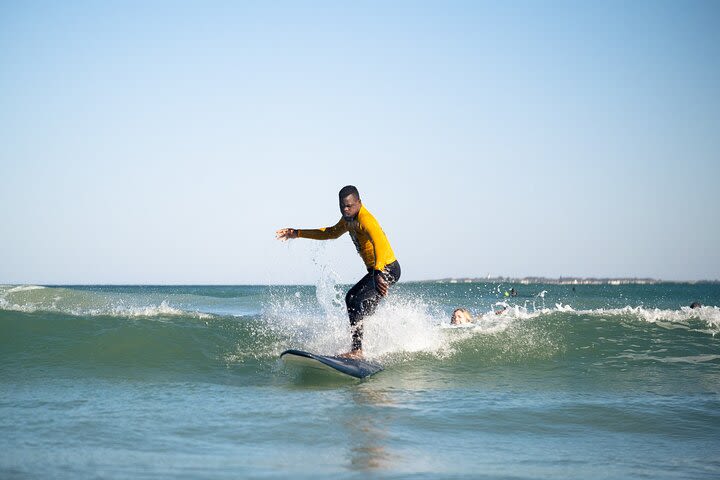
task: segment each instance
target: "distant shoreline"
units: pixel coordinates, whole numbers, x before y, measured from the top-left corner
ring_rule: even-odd
[[[557,278],[537,277],[524,277],[520,278],[508,277],[460,277],[456,278],[447,278],[417,281],[416,283],[448,283],[452,284],[457,283],[513,283],[526,285],[531,284],[581,285],[626,285],[633,284],[642,285],[665,284],[715,284],[720,283],[720,280],[675,281],[671,280],[664,280],[649,278],[605,278],[583,277],[561,277]]]
[[[500,284],[504,283],[525,285],[534,284],[575,285],[626,285],[685,284],[689,285],[702,284],[720,284],[720,280],[665,280],[649,278],[629,278],[561,277],[557,278],[537,277],[501,277],[452,277],[436,279],[416,280],[402,280],[398,283],[413,284],[450,284],[489,283]],[[313,286],[313,283],[279,284],[241,283],[129,283],[125,282],[117,283],[44,283],[40,282],[24,283],[6,283],[0,282],[0,287],[26,287],[30,286],[51,287],[263,287],[270,286],[274,287],[291,286]],[[343,285],[353,285],[347,284],[339,283]]]

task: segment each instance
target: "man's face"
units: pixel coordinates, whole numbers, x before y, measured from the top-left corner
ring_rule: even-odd
[[[341,213],[345,220],[348,221],[357,216],[361,207],[361,201],[355,195],[351,194],[343,198],[341,198],[339,204]]]

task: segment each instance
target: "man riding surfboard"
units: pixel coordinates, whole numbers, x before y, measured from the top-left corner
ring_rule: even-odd
[[[306,238],[318,240],[335,239],[348,232],[366,266],[368,273],[354,286],[346,294],[346,304],[352,332],[352,343],[350,352],[340,356],[355,358],[362,358],[363,319],[374,313],[379,302],[388,292],[388,287],[399,280],[402,271],[385,234],[376,219],[363,205],[356,187],[349,185],[342,188],[339,193],[340,219],[334,226],[317,229],[282,228],[276,232],[276,238],[283,241],[296,238]]]

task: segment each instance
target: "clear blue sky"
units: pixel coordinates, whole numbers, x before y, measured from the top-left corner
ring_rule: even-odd
[[[720,279],[720,3],[713,1],[564,2],[340,1],[316,2],[2,1],[0,9],[0,283],[314,283],[323,264],[337,271],[341,282],[352,283],[365,272],[348,237],[320,245],[304,239],[283,245],[273,239],[277,227],[323,227],[338,221],[337,190],[354,183],[390,238],[407,280],[457,276],[635,276],[682,280]]]

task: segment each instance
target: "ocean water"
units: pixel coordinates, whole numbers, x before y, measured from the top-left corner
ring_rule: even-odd
[[[570,285],[467,283],[400,283],[365,326],[366,355],[386,366],[384,371],[361,382],[291,368],[277,358],[285,348],[298,348],[331,355],[349,347],[349,332],[343,301],[346,288],[325,278],[315,286],[0,286],[0,478],[389,478],[720,479],[720,284]],[[469,308],[478,318],[471,326],[451,327],[448,318],[455,307]],[[686,306],[695,300],[705,305],[693,311]],[[501,316],[493,313],[502,304],[509,308]],[[518,297],[504,296],[514,286]]]

